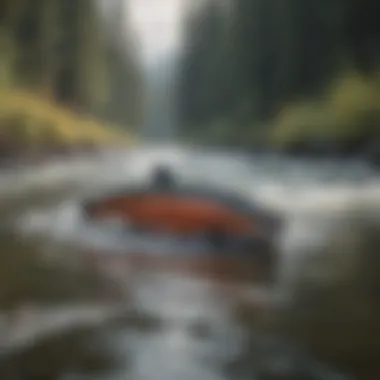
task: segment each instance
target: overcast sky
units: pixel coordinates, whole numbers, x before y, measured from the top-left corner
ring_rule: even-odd
[[[129,4],[131,21],[134,28],[137,32],[139,37],[145,59],[151,60],[169,51],[178,46],[180,35],[180,27],[183,7],[186,0],[125,0]]]

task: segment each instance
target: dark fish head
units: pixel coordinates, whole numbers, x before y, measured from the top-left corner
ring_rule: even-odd
[[[96,210],[97,206],[96,202],[90,201],[84,204],[82,208],[83,214],[85,218],[91,218],[96,214]]]
[[[176,177],[171,168],[165,165],[161,165],[157,167],[156,168],[153,173],[151,179],[151,185],[153,188],[166,189],[170,189],[175,187],[177,183]]]

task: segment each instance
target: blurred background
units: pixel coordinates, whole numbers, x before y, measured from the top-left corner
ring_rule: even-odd
[[[126,379],[257,380],[376,380],[380,378],[380,239],[380,2],[373,0],[4,0],[0,1],[0,379],[5,380],[117,380]],[[146,178],[156,163],[170,164],[183,179],[239,192],[247,200],[281,215],[285,225],[275,244],[279,264],[273,270],[274,283],[271,287],[254,284],[247,280],[247,268],[228,266],[217,257],[189,272],[136,269],[108,247],[128,246],[129,242],[108,234],[105,228],[88,231],[80,217],[80,202],[93,193]]]

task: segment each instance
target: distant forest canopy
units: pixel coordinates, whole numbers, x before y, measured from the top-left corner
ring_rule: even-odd
[[[0,90],[14,89],[25,90],[53,100],[59,104],[81,113],[91,115],[101,120],[133,129],[141,123],[144,103],[142,79],[135,49],[132,43],[133,36],[128,36],[128,18],[124,17],[126,8],[124,0],[114,1],[108,20],[102,18],[95,0],[1,0],[0,5]]]
[[[205,140],[253,145],[258,142],[282,147],[317,141],[349,147],[354,142],[369,140],[380,132],[380,2],[376,0],[207,0],[189,12],[184,29],[184,43],[180,61],[178,89],[179,117],[184,135]]]

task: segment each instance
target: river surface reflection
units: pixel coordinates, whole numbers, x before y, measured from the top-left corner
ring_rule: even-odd
[[[184,272],[144,270],[114,273],[111,283],[82,265],[84,237],[97,240],[92,247],[109,246],[105,234],[86,232],[80,225],[76,206],[78,198],[100,184],[104,187],[120,182],[120,168],[124,167],[124,175],[136,178],[149,170],[149,160],[157,162],[156,156],[151,152],[143,158],[131,157],[129,163],[119,162],[119,176],[108,169],[115,157],[99,166],[103,174],[82,189],[58,194],[55,189],[48,199],[46,194],[3,203],[1,242],[2,250],[0,272],[1,289],[0,294],[2,314],[1,329],[5,335],[11,324],[32,332],[38,324],[34,321],[43,318],[39,325],[49,324],[49,316],[62,314],[56,330],[37,338],[27,346],[19,345],[12,351],[4,350],[0,364],[0,379],[5,380],[168,380],[281,379],[304,380],[342,380],[354,378],[347,375],[347,370],[336,363],[325,364],[308,351],[307,347],[293,341],[289,335],[281,333],[273,327],[274,320],[282,317],[273,309],[280,292],[278,288],[256,287],[247,282],[222,281],[215,276],[194,276]],[[199,166],[198,157],[189,165],[189,157],[168,151],[162,161],[171,159],[177,167],[186,166],[190,176],[202,178],[211,172],[219,174],[207,179],[219,184],[231,182],[248,196],[257,197],[270,206],[285,213],[290,224],[281,249],[288,264],[297,244],[302,246],[316,244],[323,239],[323,229],[328,227],[324,219],[320,221],[310,210],[317,211],[319,215],[332,210],[326,205],[324,210],[309,199],[321,201],[335,196],[342,201],[355,194],[373,192],[378,180],[369,169],[356,164],[341,166],[324,164],[324,168],[290,163],[286,165],[273,159],[258,159],[255,165],[248,165],[242,158],[205,157],[203,166]],[[62,306],[69,317],[63,322]]]

